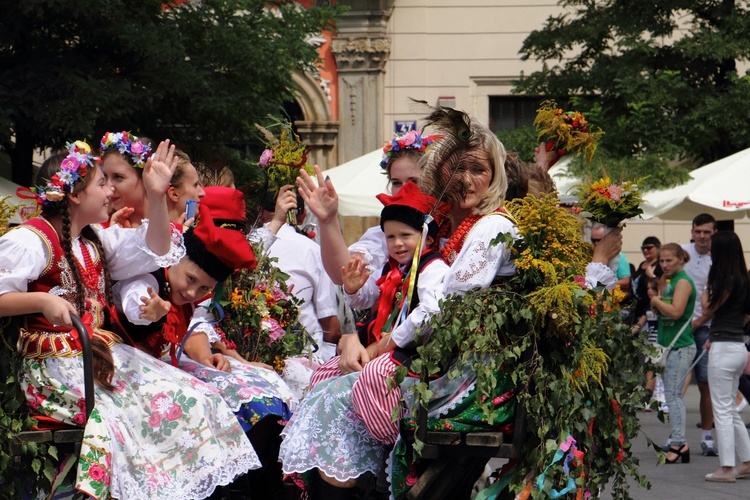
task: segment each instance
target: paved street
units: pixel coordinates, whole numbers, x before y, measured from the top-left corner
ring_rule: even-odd
[[[652,486],[651,490],[641,489],[634,482],[630,492],[635,500],[708,499],[750,499],[750,480],[741,480],[733,484],[705,482],[704,475],[719,468],[719,457],[705,457],[700,454],[700,431],[695,424],[700,420],[698,408],[699,398],[698,388],[694,385],[689,389],[685,399],[687,408],[687,434],[691,452],[691,460],[689,464],[681,464],[656,466],[657,459],[653,450],[647,448],[645,434],[658,443],[663,444],[669,435],[669,424],[660,422],[656,413],[641,413],[642,433],[634,444],[634,451],[640,461],[640,470],[649,480]],[[748,421],[750,414],[747,408],[743,411],[743,418]],[[612,498],[609,494],[603,498]]]
[[[687,464],[662,465],[657,467],[656,451],[647,447],[645,435],[657,443],[664,444],[670,432],[669,422],[661,423],[656,413],[641,413],[642,432],[634,443],[634,451],[640,462],[640,470],[652,484],[650,490],[638,487],[637,483],[631,482],[631,495],[636,500],[672,500],[715,499],[719,500],[738,499],[750,499],[750,478],[731,484],[705,482],[704,475],[719,468],[719,457],[705,457],[700,454],[700,430],[695,426],[699,419],[699,394],[696,386],[692,384],[685,398],[687,409],[687,430],[688,440],[691,450],[691,461]],[[742,411],[745,422],[750,421],[750,407]],[[608,499],[613,497],[605,491],[602,499]],[[503,461],[497,460],[492,466],[499,466]]]

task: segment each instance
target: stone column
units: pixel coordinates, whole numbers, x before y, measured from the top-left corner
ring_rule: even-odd
[[[351,5],[352,9],[337,22],[337,35],[331,46],[337,65],[338,79],[339,122],[338,157],[339,163],[343,163],[381,147],[384,135],[382,120],[384,85],[384,67],[390,53],[391,41],[386,35],[386,26],[392,10],[392,0],[351,0],[343,3]]]

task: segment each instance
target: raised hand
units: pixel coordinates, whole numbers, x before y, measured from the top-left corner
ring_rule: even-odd
[[[129,218],[134,213],[135,209],[131,207],[123,207],[112,214],[110,218],[110,225],[119,225],[124,228],[132,228]]]
[[[282,224],[286,222],[286,216],[288,211],[297,208],[297,200],[293,185],[286,185],[281,187],[281,188],[276,199],[275,209],[273,219],[281,222]]]
[[[346,266],[342,266],[341,270],[344,289],[347,294],[355,294],[367,281],[370,275],[369,268],[363,260],[361,254],[353,254],[351,259]]]
[[[331,181],[324,178],[319,165],[314,166],[317,176],[318,186],[316,187],[312,179],[307,172],[301,170],[300,175],[297,179],[300,194],[307,206],[319,220],[321,223],[325,223],[336,217],[338,210],[338,197]]]
[[[141,301],[144,305],[140,306],[141,313],[139,317],[152,323],[158,321],[168,313],[172,305],[167,301],[161,299],[151,286],[148,286],[148,297],[141,297]]]
[[[173,174],[176,170],[179,159],[174,154],[175,146],[169,144],[169,139],[161,142],[157,148],[155,153],[148,159],[144,168],[142,177],[144,185],[149,196],[165,196]]]

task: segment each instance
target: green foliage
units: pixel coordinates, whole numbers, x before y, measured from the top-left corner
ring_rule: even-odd
[[[560,99],[576,96],[575,108],[585,112],[590,121],[599,125],[606,133],[600,145],[615,156],[623,157],[646,152],[668,157],[681,156],[695,158],[707,162],[721,158],[750,146],[750,132],[746,118],[746,102],[750,84],[750,76],[738,68],[750,58],[750,18],[746,2],[725,1],[665,2],[654,0],[610,0],[602,3],[585,0],[559,0],[563,13],[548,18],[544,26],[527,37],[521,49],[522,58],[544,62],[544,67],[522,79],[515,90],[530,95],[543,95]]]
[[[509,280],[486,289],[448,297],[441,302],[441,313],[430,321],[433,332],[426,343],[418,349],[420,357],[410,367],[424,376],[447,371],[448,376],[458,376],[464,366],[471,366],[477,377],[476,401],[488,422],[492,418],[498,371],[508,374],[527,413],[527,439],[511,487],[516,493],[524,488],[527,475],[536,477],[551,463],[559,444],[572,434],[584,455],[583,462],[571,468],[571,476],[595,495],[606,486],[614,498],[629,498],[628,475],[644,487],[649,484],[638,471],[638,463],[629,443],[639,434],[640,426],[636,413],[648,398],[642,384],[645,375],[642,360],[647,349],[643,338],[631,334],[622,322],[618,304],[622,294],[601,288],[583,289],[576,280],[589,258],[587,248],[580,241],[580,227],[573,216],[555,206],[555,197],[549,196],[539,199],[529,197],[508,203],[507,208],[516,220],[522,238],[512,242],[507,235],[499,235],[495,242],[509,245],[516,260],[517,273]],[[552,489],[562,489],[567,480],[561,461],[547,469],[544,488],[532,490],[532,498],[548,498]],[[431,395],[426,381],[412,387],[416,401],[427,404]],[[548,298],[559,296],[561,288],[566,288],[564,304]],[[622,434],[625,446],[619,445]]]
[[[619,158],[613,158],[600,149],[590,164],[578,158],[573,159],[568,169],[570,174],[587,182],[607,176],[617,182],[626,179],[640,179],[639,186],[642,191],[665,189],[686,183],[690,180],[689,171],[685,166],[679,165],[671,166],[668,161],[659,155],[649,154]]]
[[[0,403],[0,498],[9,499],[20,499],[35,493],[37,489],[49,492],[52,483],[58,458],[56,449],[52,444],[31,442],[21,445],[21,457],[13,457],[10,453],[11,443],[17,443],[16,435],[20,432],[31,430],[33,422],[30,416],[25,397],[20,387],[18,376],[21,371],[21,356],[5,342],[10,330],[15,326],[6,318],[0,318],[0,334],[4,341],[0,348]]]
[[[534,162],[534,148],[538,146],[540,142],[537,138],[537,133],[533,125],[528,125],[512,130],[502,130],[495,133],[508,151],[514,151],[518,153],[522,161],[527,162]]]
[[[25,173],[30,181],[30,163],[32,147],[61,146],[66,140],[88,138],[97,142],[105,130],[128,130],[157,139],[168,137],[183,145],[196,142],[225,143],[252,138],[252,123],[271,113],[278,113],[285,100],[291,100],[292,71],[311,69],[317,60],[317,48],[308,40],[330,26],[331,21],[344,8],[312,5],[308,10],[289,0],[204,0],[164,9],[162,0],[112,1],[82,0],[27,0],[22,2],[2,0],[0,4],[0,97],[0,142],[13,158],[14,179]]]

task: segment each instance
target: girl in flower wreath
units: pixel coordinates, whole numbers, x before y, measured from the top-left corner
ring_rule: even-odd
[[[212,214],[207,203],[201,204],[197,223],[183,234],[187,255],[176,265],[119,282],[115,287],[115,297],[124,328],[135,344],[155,357],[159,357],[217,388],[238,419],[259,454],[263,468],[250,474],[254,491],[264,497],[279,494],[282,486],[278,455],[281,427],[290,417],[290,407],[297,402],[290,390],[275,372],[257,364],[247,364],[212,350],[210,341],[222,340],[210,337],[211,325],[193,325],[194,332],[190,327],[197,305],[208,298],[217,284],[226,280],[234,270],[254,267],[256,262],[251,248],[238,226],[245,222],[236,216],[227,217],[227,213],[239,211],[244,216],[244,201],[242,192],[225,187],[218,200],[211,200],[211,204],[227,209]],[[178,356],[183,348],[185,356]]]
[[[253,448],[221,397],[209,386],[121,342],[120,337],[106,329],[113,301],[110,279],[127,279],[136,268],[154,270],[173,261],[165,195],[174,166],[173,153],[167,142],[160,144],[153,158],[145,163],[142,177],[151,209],[151,221],[134,230],[115,226],[105,229],[96,224],[107,220],[112,190],[87,144],[79,142],[70,145],[67,155],[52,155],[41,167],[36,193],[43,213],[0,237],[0,316],[23,316],[18,348],[24,358],[20,384],[34,413],[64,422],[86,426],[78,464],[76,488],[92,498],[205,498],[218,486],[260,465]],[[95,356],[95,408],[86,422],[81,347],[69,316],[78,314],[88,327]]]
[[[142,170],[151,152],[149,140],[143,141],[128,131],[106,132],[100,142],[100,153],[104,170],[114,189],[112,201],[113,209],[118,215],[112,219],[137,227],[148,216],[149,208],[142,181]],[[191,199],[199,203],[205,194],[196,169],[187,154],[178,149],[174,151],[177,159],[177,167],[167,190],[167,204],[170,220],[180,225],[190,221],[185,221],[186,200]]]
[[[372,287],[377,275],[388,261],[387,245],[381,226],[375,226],[367,230],[359,241],[349,247],[345,244],[338,219],[338,198],[334,187],[329,179],[317,189],[308,173],[301,171],[299,192],[310,211],[318,218],[322,260],[326,271],[336,285],[343,285],[341,270],[353,260],[366,263],[371,273]],[[417,167],[418,160],[439,140],[439,136],[423,134],[414,130],[395,138],[385,144],[380,165],[387,177],[391,193],[394,197],[408,181],[416,182],[420,178],[421,169]],[[343,335],[339,343],[339,350],[343,349],[343,356],[325,364],[311,380],[312,385],[321,380],[340,375],[343,370],[351,371],[362,367],[370,358],[356,335]],[[322,175],[318,175],[318,180],[322,182]]]

